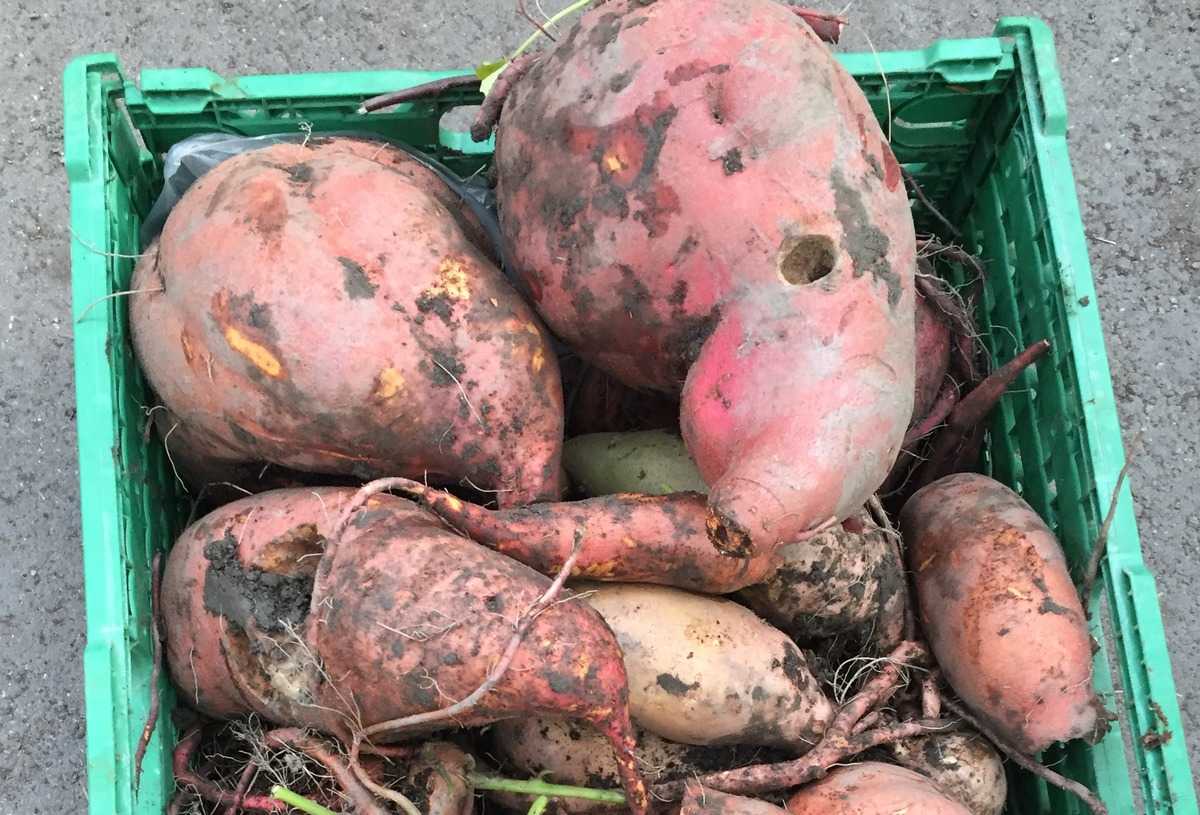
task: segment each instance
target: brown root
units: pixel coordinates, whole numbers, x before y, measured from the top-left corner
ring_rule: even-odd
[[[536,63],[538,56],[534,54],[523,54],[510,62],[497,79],[480,108],[476,118],[470,129],[471,138],[477,142],[486,141],[490,136],[500,116],[506,98],[514,86]]]
[[[826,12],[822,12],[807,8],[793,6],[789,9],[808,24],[816,35],[823,41],[832,44],[838,44],[843,29],[847,23],[846,19],[842,16]]]
[[[933,433],[947,419],[958,400],[959,394],[957,384],[948,376],[941,391],[926,417],[908,429],[902,445],[906,448]]]
[[[204,800],[212,804],[229,806],[239,799],[237,792],[223,789],[190,769],[192,758],[201,740],[202,730],[197,726],[184,735],[175,748],[173,759],[173,772],[177,785],[183,788],[192,790]],[[284,813],[288,811],[288,806],[281,801],[270,797],[245,795],[241,797],[239,805],[243,810]]]
[[[1121,490],[1128,473],[1129,460],[1128,458],[1119,473],[1111,496],[1109,506],[1091,551],[1080,582],[1079,593],[1085,617],[1089,615],[1090,600],[1099,572],[1100,566],[1106,554],[1107,542]]]
[[[381,806],[369,789],[359,782],[346,760],[339,755],[333,745],[299,728],[281,728],[264,733],[263,742],[266,747],[274,749],[286,748],[300,752],[316,761],[326,768],[354,806],[354,811],[363,815],[387,815],[386,809]]]
[[[459,88],[478,89],[481,80],[473,73],[444,78],[397,91],[379,95],[365,100],[360,107],[360,113],[371,112],[399,104],[437,96],[445,91]]]
[[[135,792],[139,789],[142,765],[149,742],[156,727],[159,715],[159,685],[162,668],[162,639],[159,621],[160,616],[161,570],[162,552],[154,554],[151,565],[151,628],[152,668],[149,686],[150,692],[150,700],[146,720],[135,753],[133,778]]]
[[[1041,358],[1051,347],[1049,341],[1042,340],[1034,343],[993,373],[957,403],[948,415],[946,428],[937,436],[930,454],[925,462],[917,471],[908,488],[913,492],[942,477],[970,464],[977,446],[982,439],[983,423],[1009,386],[1023,370]]]

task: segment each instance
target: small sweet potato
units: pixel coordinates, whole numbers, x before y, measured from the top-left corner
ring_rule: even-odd
[[[409,767],[408,784],[421,794],[413,802],[424,815],[471,815],[474,808],[474,790],[468,777],[474,766],[474,759],[455,744],[447,742],[427,742]],[[605,741],[605,748],[610,749]]]
[[[786,815],[786,810],[768,802],[752,798],[730,794],[703,787],[699,783],[691,782],[686,787],[678,815]]]
[[[824,778],[803,787],[788,800],[786,807],[790,815],[899,815],[972,815],[965,807],[948,797],[930,780],[908,769],[882,763],[865,762],[834,769]]]
[[[1007,794],[1007,785],[1002,759],[995,749],[980,735],[971,731],[922,736],[892,743],[884,748],[898,764],[930,778],[946,795],[962,804],[974,815],[1000,815],[1004,808]]]
[[[705,530],[706,505],[703,494],[677,493],[666,495],[615,494],[573,502],[549,503],[492,511],[408,479],[393,479],[393,487],[415,498],[459,532],[547,575],[557,573],[569,556],[578,536],[581,550],[573,575],[599,580],[653,583],[675,586],[705,593],[728,593],[763,580],[773,570],[774,562],[769,553],[739,559],[721,554],[711,544]]]
[[[887,653],[903,639],[907,596],[906,578],[898,549],[886,532],[863,513],[854,526],[860,531],[851,531],[840,525],[809,539],[783,546],[778,552],[778,568],[762,583],[742,590],[738,596],[746,605],[803,645],[817,640],[842,635],[851,650],[869,644],[880,653]]]
[[[488,730],[491,748],[509,770],[523,776],[537,776],[556,783],[597,788],[611,788],[620,783],[611,748],[602,735],[588,724],[556,718],[526,717],[498,722]],[[650,784],[685,778],[762,759],[763,748],[747,746],[704,747],[672,742],[638,728],[637,764]],[[574,813],[612,811],[614,806],[575,799],[559,799],[556,803],[558,811]]]
[[[921,489],[908,500],[900,515],[900,526],[908,548],[908,566],[913,574],[920,616],[930,644],[945,677],[958,696],[999,733],[1027,753],[1038,753],[1053,743],[1080,737],[1095,739],[1108,726],[1093,687],[1091,642],[1082,608],[1059,543],[1037,513],[1007,486],[979,474],[964,473],[948,476]]]
[[[804,656],[791,640],[740,605],[727,600],[700,596],[671,588],[643,585],[593,584],[586,598],[614,631],[621,646],[629,679],[631,713],[638,724],[667,739],[688,744],[757,744],[782,747],[801,754],[815,744],[833,716],[833,708],[806,666]]]
[[[564,445],[563,464],[575,489],[586,497],[621,493],[638,493],[650,495],[663,495],[679,492],[707,493],[707,488],[679,436],[667,430],[649,430],[637,432],[585,434],[569,439]]]
[[[547,336],[534,314],[472,238],[471,219],[440,180],[405,153],[383,144],[341,138],[314,140],[312,145],[278,144],[229,159],[195,182],[170,214],[158,244],[140,260],[132,287],[149,291],[129,301],[134,349],[149,381],[173,417],[165,440],[180,471],[194,479],[227,480],[238,464],[269,462],[292,470],[361,477],[401,474],[453,483],[467,478],[512,504],[557,497],[563,416],[558,366]]]
[[[911,213],[899,166],[861,89],[804,21],[775,0],[610,0],[590,7],[513,87],[499,122],[496,157],[501,224],[510,264],[526,283],[540,314],[582,357],[630,385],[681,395],[680,430],[710,490],[708,528],[716,547],[739,556],[770,549],[824,523],[856,513],[889,472],[912,415],[914,387],[914,278],[916,247]]]

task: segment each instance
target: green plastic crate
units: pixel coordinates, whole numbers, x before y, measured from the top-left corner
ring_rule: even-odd
[[[126,79],[114,55],[78,57],[64,71],[65,161],[70,183],[75,361],[88,642],[85,655],[89,811],[97,815],[160,814],[171,794],[172,692],[167,682],[150,688],[149,563],[153,552],[167,547],[187,518],[187,508],[160,443],[145,432],[149,397],[131,352],[125,300],[107,295],[128,288],[140,223],[161,183],[161,156],[172,144],[192,134],[216,130],[247,135],[298,131],[367,130],[417,146],[466,174],[486,163],[490,148],[439,126],[442,113],[479,97],[459,91],[383,114],[357,115],[356,108],[368,96],[444,76],[440,73],[388,71],[225,78],[205,69],[145,70],[138,85]],[[1034,339],[1051,338],[1054,351],[1010,390],[994,417],[982,467],[1021,492],[1057,531],[1073,565],[1086,560],[1124,459],[1103,337],[1065,139],[1066,109],[1050,30],[1035,18],[1005,18],[990,38],[940,41],[923,50],[838,56],[862,86],[892,140],[897,155],[988,264],[989,274],[980,321],[992,357],[1005,360]],[[1106,613],[1094,623],[1096,684],[1121,724],[1094,748],[1078,743],[1046,752],[1043,759],[1099,792],[1113,814],[1197,815],[1197,807],[1154,581],[1143,562],[1128,485],[1120,492],[1101,589]],[[1008,813],[1084,813],[1077,801],[1024,774],[1013,772]],[[131,763],[152,692],[160,694],[163,710],[136,794]],[[1145,750],[1140,737],[1156,727],[1155,703],[1175,736],[1163,747]]]

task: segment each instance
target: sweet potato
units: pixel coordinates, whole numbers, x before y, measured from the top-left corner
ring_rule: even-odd
[[[471,238],[471,221],[441,181],[405,154],[382,144],[324,138],[309,146],[280,144],[226,160],[189,189],[167,219],[159,244],[138,263],[132,287],[151,291],[130,300],[133,343],[144,372],[173,418],[165,440],[182,472],[216,480],[242,462],[269,462],[298,471],[363,476],[405,474],[451,482],[467,478],[513,504],[557,496],[562,427],[561,387],[556,360],[537,318]]]
[[[855,513],[887,475],[913,412],[915,234],[900,169],[860,89],[804,21],[773,0],[613,0],[593,7],[514,87],[500,119],[497,148],[498,196],[508,256],[550,326],[586,359],[630,385],[682,394],[681,432],[710,490],[708,529],[718,549],[742,555],[773,547],[827,521]]]
[[[972,815],[961,804],[945,796],[932,781],[910,770],[883,763],[865,762],[832,770],[825,778],[803,787],[788,800],[786,807],[790,815],[897,815],[902,812],[911,815]]]
[[[733,795],[702,787],[700,784],[694,782],[687,785],[678,815],[786,815],[786,810],[768,802],[748,797]]]
[[[664,495],[677,492],[707,492],[707,488],[678,435],[665,430],[650,430],[638,432],[614,433],[597,433],[577,436],[564,443],[563,464],[575,489],[587,497],[629,492],[651,495]]]
[[[1082,608],[1059,543],[1035,511],[1009,488],[983,475],[964,473],[943,478],[917,491],[899,515],[922,622],[930,644],[945,677],[958,696],[988,724],[1023,751],[1036,754],[1053,743],[1079,737],[1096,738],[1107,725],[1093,687],[1091,642]]]
[[[413,800],[419,811],[428,815],[471,815],[474,808],[474,791],[468,776],[474,766],[473,758],[456,745],[448,742],[428,742],[422,746],[418,755],[409,768],[408,780],[410,785],[422,794]],[[605,749],[610,749],[605,742]]]
[[[785,545],[779,551],[779,566],[763,583],[741,590],[739,598],[760,615],[802,644],[840,635],[852,651],[868,644],[881,654],[891,650],[903,639],[907,594],[906,580],[899,551],[888,535],[863,512],[855,526],[861,531],[851,531],[839,525],[810,539]]]
[[[691,744],[757,744],[782,747],[799,754],[815,744],[833,716],[832,706],[808,670],[803,654],[790,639],[738,604],[726,600],[695,595],[675,589],[642,585],[595,584],[586,598],[614,631],[622,649],[629,678],[631,713],[639,725],[669,740]]]
[[[763,580],[772,570],[775,562],[768,554],[745,558],[726,557],[712,547],[704,529],[705,497],[696,493],[661,495],[616,494],[573,502],[549,503],[492,511],[409,479],[392,479],[394,487],[415,498],[461,533],[545,574],[555,574],[566,561],[578,536],[581,549],[574,571],[575,576],[600,580],[652,583],[675,586],[705,593],[728,593]]]
[[[980,734],[962,732],[922,736],[889,744],[885,748],[897,763],[929,778],[949,797],[964,805],[972,815],[1000,815],[1005,806],[1007,787],[1002,758]]]
[[[172,549],[164,578],[162,596],[171,674],[187,698],[209,715],[225,717],[253,712],[268,720],[315,727],[348,740],[363,727],[379,742],[393,734],[369,729],[398,717],[436,710],[463,698],[480,686],[513,641],[513,624],[549,586],[549,580],[522,565],[445,530],[438,519],[408,501],[388,495],[371,497],[339,541],[325,541],[354,489],[304,490],[267,492],[225,506],[190,527]],[[473,709],[428,727],[482,724],[520,713],[542,713],[586,720],[596,726],[612,743],[631,810],[645,811],[645,790],[633,760],[634,735],[628,712],[626,675],[617,641],[597,613],[581,602],[557,603],[538,615],[512,653],[511,667]]]
[[[523,776],[537,776],[555,783],[604,789],[617,786],[619,779],[611,748],[600,733],[587,724],[555,718],[526,717],[498,722],[487,731],[492,749],[510,771]],[[763,748],[746,746],[703,747],[671,742],[638,728],[637,764],[650,784],[688,777],[761,759]],[[613,806],[583,800],[561,799],[556,804],[560,811],[573,813],[611,811]]]
[[[513,560],[447,531],[438,519],[398,497],[376,496],[359,512],[344,536],[329,545],[318,569],[306,634],[332,681],[324,698],[326,706],[350,712],[381,740],[392,734],[381,723],[445,707],[468,696],[481,685],[512,639],[515,624],[551,584],[549,579]],[[634,759],[635,736],[629,716],[627,678],[617,641],[599,615],[582,602],[558,602],[536,615],[501,679],[472,708],[438,724],[478,725],[517,715],[544,714],[583,720],[595,726],[611,742],[630,810],[642,814],[647,810],[646,790]]]

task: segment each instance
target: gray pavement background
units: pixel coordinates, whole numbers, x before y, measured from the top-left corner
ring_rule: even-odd
[[[128,69],[198,65],[229,73],[288,72],[389,67],[456,68],[494,58],[514,45],[528,32],[510,0],[406,0],[377,4],[336,0],[212,0],[137,2],[130,0],[6,0],[0,35],[0,97],[7,112],[0,133],[0,458],[10,469],[0,490],[0,815],[84,811],[82,649],[84,642],[71,341],[66,186],[61,164],[61,69],[72,55],[101,50],[117,51]],[[922,47],[937,37],[987,35],[1000,14],[1040,14],[1055,28],[1071,114],[1072,155],[1089,234],[1114,243],[1092,241],[1091,249],[1126,440],[1140,437],[1131,473],[1147,562],[1157,574],[1192,755],[1200,735],[1200,481],[1196,475],[1200,417],[1200,336],[1194,328],[1200,308],[1200,124],[1194,102],[1200,95],[1200,5],[1182,0],[1007,2],[859,2],[851,8],[845,49],[866,50],[865,30],[878,50]]]

